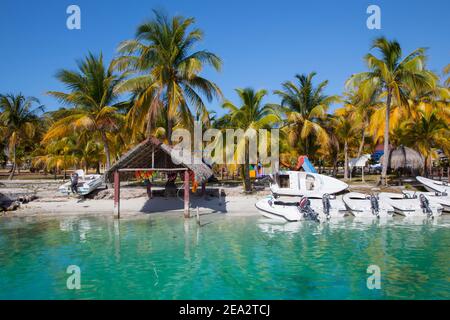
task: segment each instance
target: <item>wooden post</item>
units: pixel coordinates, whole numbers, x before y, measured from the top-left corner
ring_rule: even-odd
[[[189,173],[187,169],[184,173],[184,217],[186,218],[190,218],[189,205]]]
[[[119,171],[115,171],[114,174],[114,214],[119,220],[120,218],[120,180]]]
[[[206,195],[206,182],[203,182],[202,185],[201,189],[201,193],[203,197]]]
[[[151,185],[152,187],[151,182],[149,178],[148,184],[147,182],[146,188],[148,199],[152,199],[152,192]]]

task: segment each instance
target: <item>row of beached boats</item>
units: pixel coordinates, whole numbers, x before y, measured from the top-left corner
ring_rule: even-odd
[[[288,221],[295,221],[310,219],[319,221],[344,216],[350,213],[356,217],[373,217],[382,218],[391,217],[395,214],[411,217],[436,217],[441,215],[444,210],[450,212],[450,186],[444,182],[417,176],[418,181],[422,183],[429,192],[404,191],[403,193],[394,193],[382,192],[378,194],[366,194],[355,192],[340,194],[348,188],[347,184],[337,179],[316,173],[292,171],[283,171],[272,176],[270,185],[271,195],[258,201],[255,205],[262,215],[274,219]]]

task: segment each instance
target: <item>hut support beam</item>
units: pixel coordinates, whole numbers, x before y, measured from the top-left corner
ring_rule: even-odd
[[[119,171],[115,171],[114,174],[114,216],[119,219],[120,219],[120,180]]]
[[[186,218],[190,218],[189,205],[189,173],[187,169],[184,173],[184,217]]]

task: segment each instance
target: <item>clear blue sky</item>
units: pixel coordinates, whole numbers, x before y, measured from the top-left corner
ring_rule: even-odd
[[[362,57],[367,53],[372,39],[380,35],[398,39],[406,53],[420,46],[429,47],[429,68],[440,73],[443,67],[450,62],[450,18],[450,0],[408,1],[404,0],[374,1],[354,0],[336,1],[270,0],[223,1],[203,0],[133,0],[121,1],[95,0],[47,1],[0,0],[0,93],[19,92],[38,97],[49,111],[60,106],[53,98],[45,95],[47,90],[65,90],[53,76],[59,68],[75,68],[75,60],[81,58],[89,51],[96,53],[102,52],[109,61],[116,53],[116,47],[120,41],[133,38],[137,25],[152,16],[152,8],[161,8],[171,15],[179,14],[196,18],[197,24],[205,33],[205,40],[198,48],[205,48],[216,53],[224,60],[222,73],[205,71],[205,75],[220,85],[226,98],[236,101],[234,88],[248,86],[273,90],[279,88],[281,82],[292,79],[295,74],[316,71],[318,80],[329,79],[328,94],[341,94],[347,77],[353,73],[365,70]],[[371,4],[380,5],[382,14],[382,29],[373,31],[366,28],[366,8]],[[82,30],[67,30],[66,25],[66,8],[71,4],[79,5],[81,9]],[[217,100],[208,107],[223,113]],[[277,98],[272,95],[266,101],[276,102]]]

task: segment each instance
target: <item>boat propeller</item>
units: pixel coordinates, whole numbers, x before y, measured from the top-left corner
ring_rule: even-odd
[[[298,204],[298,207],[300,211],[303,215],[303,218],[312,220],[317,221],[319,221],[318,216],[318,214],[311,208],[310,204],[310,200],[306,197],[302,197]]]
[[[420,201],[420,205],[423,211],[423,213],[428,214],[426,215],[430,216],[432,215],[432,211],[429,205],[429,201],[422,193],[419,197]]]

